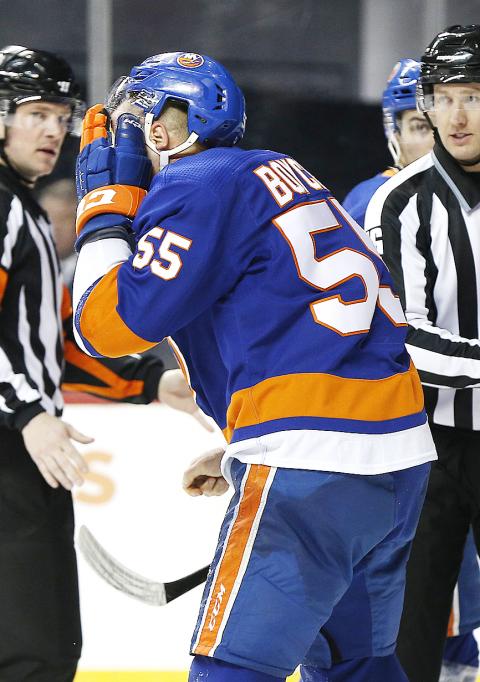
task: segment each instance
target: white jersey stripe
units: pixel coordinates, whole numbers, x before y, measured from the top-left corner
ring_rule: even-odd
[[[0,265],[7,271],[10,269],[12,262],[12,252],[18,238],[18,234],[23,224],[23,210],[20,200],[15,196],[12,201],[9,214],[7,220],[7,233],[5,237],[3,246],[4,250],[0,261]]]
[[[42,364],[33,351],[30,340],[31,328],[27,316],[25,297],[25,289],[23,286],[20,293],[19,308],[18,338],[24,350],[26,368],[29,376],[38,388],[42,396],[41,403],[44,409],[50,414],[55,415],[52,399],[46,394],[43,376]]]
[[[59,326],[57,321],[60,313],[61,300],[54,288],[54,282],[49,265],[50,261],[39,227],[28,214],[26,214],[31,236],[37,247],[40,257],[43,288],[43,293],[40,310],[40,324],[38,332],[39,338],[45,350],[44,365],[54,385],[58,387],[61,381],[62,368],[58,362],[56,352]],[[55,308],[55,298],[57,302],[57,308]],[[53,262],[56,264],[56,256]]]
[[[448,222],[448,216],[447,209],[443,206],[438,197],[434,194],[432,198],[432,214],[430,227],[431,235],[431,252],[438,271],[442,273],[437,279],[434,288],[434,296],[436,304],[438,318],[444,320],[444,325],[451,333],[459,334],[459,322],[457,304],[457,285],[456,270],[452,247],[450,241],[445,242],[441,234]]]

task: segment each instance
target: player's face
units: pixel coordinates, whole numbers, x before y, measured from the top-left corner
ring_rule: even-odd
[[[460,163],[466,162],[472,164],[463,166],[466,171],[480,171],[480,83],[463,83],[444,85],[434,85],[434,96],[435,108],[430,115],[437,128],[443,144],[449,153]]]
[[[401,151],[400,162],[404,167],[428,153],[433,148],[433,133],[427,121],[423,115],[414,110],[407,110],[402,113],[399,123],[398,139]]]
[[[40,177],[50,174],[53,170],[57,161],[68,127],[71,116],[70,106],[63,104],[40,101],[31,102],[19,105],[15,113],[8,122],[5,143],[5,151],[12,166],[24,177],[34,182]]]

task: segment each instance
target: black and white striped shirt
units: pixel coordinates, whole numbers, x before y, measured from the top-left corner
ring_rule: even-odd
[[[438,143],[432,153],[409,165],[377,190],[368,207],[365,219],[365,228],[377,246],[391,272],[409,324],[407,347],[418,370],[425,390],[426,407],[431,420],[437,424],[480,431],[480,174],[465,172]]]
[[[77,348],[73,341],[70,298],[62,280],[59,261],[47,217],[31,193],[6,166],[0,166],[0,426],[21,429],[37,414],[44,411],[57,416],[62,413],[63,403],[61,388],[86,391],[109,399],[143,403],[152,401],[156,396],[158,384],[164,364],[155,356],[99,360],[88,357]]]

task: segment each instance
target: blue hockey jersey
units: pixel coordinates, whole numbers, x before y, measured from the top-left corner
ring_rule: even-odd
[[[242,460],[276,465],[377,474],[434,459],[434,449],[426,422],[421,384],[404,346],[406,326],[399,300],[394,294],[390,274],[368,238],[320,182],[292,158],[267,150],[213,149],[177,160],[157,175],[133,222],[138,244],[134,254],[121,238],[87,243],[80,253],[75,286],[77,339],[89,353],[114,356],[145,350],[169,335],[201,408],[223,429],[231,451]]]
[[[359,225],[364,226],[365,216],[368,204],[373,195],[380,186],[384,184],[387,180],[398,172],[397,168],[390,167],[374,176],[356,185],[347,195],[343,201],[342,204],[345,209],[354,219]]]

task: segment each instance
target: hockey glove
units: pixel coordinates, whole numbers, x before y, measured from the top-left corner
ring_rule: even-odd
[[[146,154],[143,131],[139,119],[131,114],[123,114],[118,118],[114,144],[111,134],[108,130],[109,119],[102,105],[96,105],[87,111],[84,119],[81,143],[81,150],[77,158],[76,169],[77,194],[79,199],[76,224],[77,236],[76,248],[78,252],[83,243],[95,233],[105,232],[105,237],[119,231],[127,233],[150,184],[152,173],[152,166]]]

